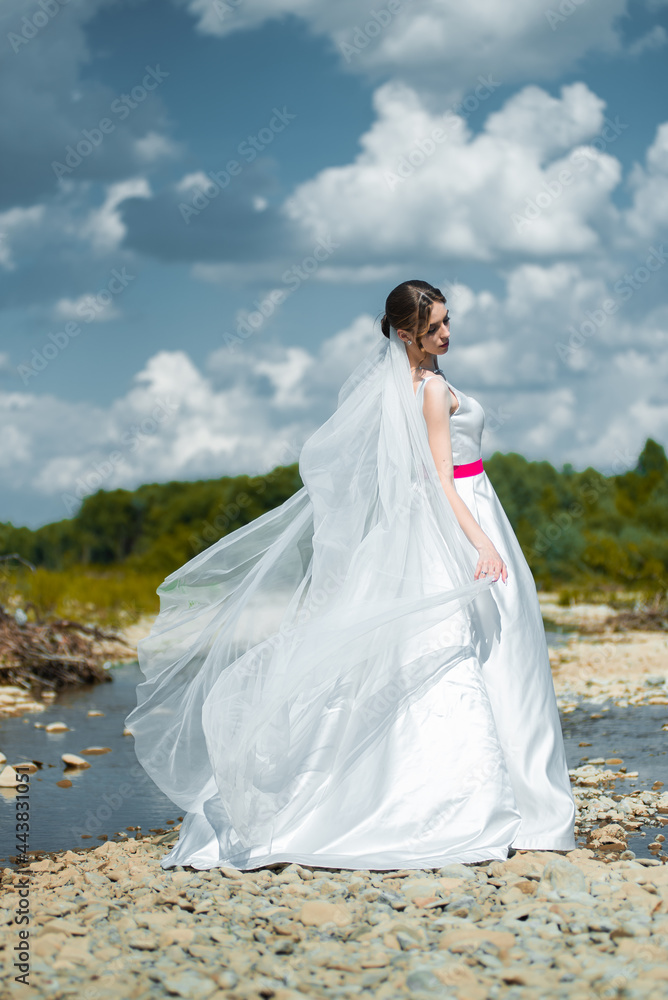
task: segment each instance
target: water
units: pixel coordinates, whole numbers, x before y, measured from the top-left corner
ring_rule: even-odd
[[[132,775],[133,768],[139,768],[131,735],[123,736],[124,720],[136,701],[136,686],[143,678],[137,661],[112,667],[113,682],[64,688],[45,712],[4,719],[0,724],[0,747],[11,764],[30,759],[43,766],[30,777],[30,825],[28,851],[49,851],[87,847],[104,839],[120,839],[153,829],[168,830],[168,821],[178,822],[181,812],[141,769],[141,776]],[[0,866],[6,866],[17,852],[13,836],[15,825],[14,791],[0,788]],[[81,755],[92,764],[86,769],[66,769],[60,757],[65,751]],[[35,722],[46,724],[60,720],[70,727],[70,731],[51,733],[33,727]],[[111,747],[111,754],[83,756],[80,752],[90,746]],[[65,777],[72,781],[72,787],[62,788],[55,783]],[[101,710],[105,716],[87,716],[88,710]]]
[[[628,772],[638,771],[638,778],[619,779],[614,783],[597,786],[605,795],[628,794],[640,789],[649,789],[655,781],[662,781],[665,787],[659,791],[668,790],[668,733],[661,728],[668,722],[668,705],[646,705],[630,707],[619,707],[608,701],[602,704],[582,703],[573,711],[565,715],[560,714],[566,752],[569,768],[578,767],[592,759],[613,757],[621,759]],[[657,857],[646,847],[660,829],[648,826],[628,834],[628,847],[639,857]],[[616,766],[597,765],[614,771]],[[578,746],[582,742],[592,743],[587,747]]]
[[[113,682],[64,689],[44,713],[4,719],[0,724],[0,747],[11,764],[30,759],[43,765],[30,779],[30,825],[28,851],[41,852],[89,847],[105,839],[120,839],[158,830],[165,832],[182,818],[182,811],[167,798],[137,764],[132,736],[123,736],[124,720],[136,701],[136,685],[143,679],[137,661],[112,667]],[[605,793],[627,793],[660,780],[668,784],[668,760],[666,734],[660,727],[668,721],[668,706],[640,706],[627,708],[589,703],[561,717],[568,764],[571,769],[594,757],[621,757],[628,771],[639,771],[638,779],[624,779],[604,788]],[[13,834],[15,826],[15,794],[0,788],[0,867],[15,867],[11,859],[18,853]],[[78,753],[90,746],[111,747],[111,754],[85,756],[91,767],[66,771],[60,755],[66,752]],[[651,827],[643,838],[639,832],[629,837],[629,846],[638,857],[651,856],[645,845],[653,838]],[[71,730],[57,734],[34,728],[34,722],[46,723],[64,721]],[[546,632],[550,646],[563,643],[570,634],[552,628]],[[55,783],[66,776],[73,786],[63,789]],[[87,716],[92,709],[104,712],[104,716]],[[578,747],[579,742],[590,742],[591,747]],[[592,720],[592,713],[603,717]]]

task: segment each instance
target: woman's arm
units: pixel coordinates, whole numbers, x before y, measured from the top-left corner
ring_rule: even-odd
[[[505,583],[507,577],[507,568],[491,541],[481,528],[456,490],[453,472],[452,450],[450,432],[450,411],[451,401],[450,390],[443,379],[430,378],[423,388],[423,411],[427,425],[429,443],[441,484],[462,529],[471,543],[478,550],[479,557],[474,577],[477,581],[481,574],[494,577],[495,582],[500,576]]]

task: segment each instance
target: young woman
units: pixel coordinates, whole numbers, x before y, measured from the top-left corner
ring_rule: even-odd
[[[186,814],[178,840],[161,866],[257,868],[280,862],[358,869],[437,868],[447,863],[506,859],[509,849],[573,850],[574,806],[541,615],[533,578],[511,527],[482,466],[480,447],[484,416],[481,405],[448,383],[436,360],[449,350],[449,318],[443,293],[424,281],[403,282],[389,294],[381,326],[384,337],[358,364],[340,390],[336,411],[303,445],[298,465],[304,486],[285,503],[226,536],[170,575],[159,588],[161,610],[149,635],[137,647],[144,680],[137,688],[138,704],[127,718],[140,764]]]

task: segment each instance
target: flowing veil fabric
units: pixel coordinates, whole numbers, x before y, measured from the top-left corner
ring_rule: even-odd
[[[148,636],[138,643],[138,661],[145,679],[137,686],[137,705],[127,717],[139,762],[158,786],[183,810],[205,814],[222,844],[229,844],[231,829],[240,849],[270,844],[275,819],[288,804],[294,823],[307,818],[337,787],[387,729],[403,706],[468,654],[476,638],[476,600],[493,580],[473,580],[477,554],[462,532],[440,483],[414,393],[405,346],[393,329],[362,360],[341,387],[335,413],[304,442],[298,464],[304,486],[281,505],[216,542],[167,577],[159,587],[160,611]]]

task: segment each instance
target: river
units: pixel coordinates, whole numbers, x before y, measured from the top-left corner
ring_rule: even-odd
[[[136,685],[143,679],[137,661],[112,666],[113,682],[63,689],[44,713],[5,718],[0,721],[0,748],[12,764],[28,759],[42,765],[30,778],[30,851],[74,850],[107,839],[120,839],[157,831],[166,832],[183,817],[181,812],[142,771],[142,778],[129,777],[137,763],[132,735],[122,735],[126,716],[136,702]],[[666,721],[666,706],[652,705],[622,708],[610,703],[582,704],[561,718],[569,769],[596,758],[621,757],[628,771],[638,771],[638,779],[627,778],[605,788],[606,794],[627,792],[650,786],[658,779],[668,784],[668,762],[665,732],[660,728]],[[15,792],[0,788],[0,866],[14,867]],[[85,769],[68,769],[71,788],[56,785],[65,776],[61,753],[78,753],[90,746],[110,747],[109,753],[86,757],[92,765]],[[651,856],[646,847],[655,831],[642,829],[629,837],[629,847],[639,857]],[[45,725],[53,721],[65,722],[70,731],[48,733],[44,728],[35,728],[35,722]],[[566,639],[567,633],[547,631],[548,644],[555,647]],[[88,716],[90,710],[101,711],[104,715]]]

